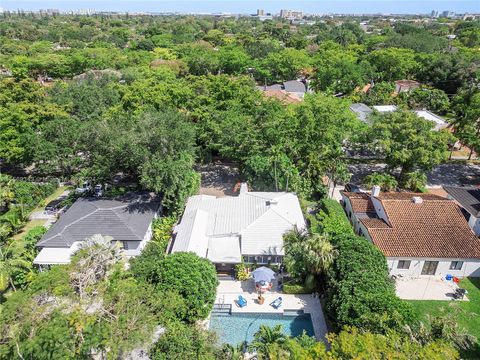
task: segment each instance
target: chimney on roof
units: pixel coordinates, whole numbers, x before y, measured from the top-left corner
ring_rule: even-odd
[[[413,196],[412,198],[412,202],[416,204],[422,204],[423,202],[423,198],[419,196]]]
[[[240,190],[240,194],[248,193],[248,187],[247,183],[241,183]]]
[[[376,185],[374,186],[373,187],[371,192],[371,196],[376,197],[380,194],[380,190],[381,190],[380,186]]]

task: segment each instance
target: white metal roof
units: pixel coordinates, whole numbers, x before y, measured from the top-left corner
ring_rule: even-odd
[[[418,110],[414,112],[416,115],[425,119],[433,122],[437,124],[438,125],[447,125],[447,122],[439,116],[429,111],[423,110]]]
[[[207,258],[215,263],[240,263],[241,261],[240,240],[239,236],[232,236],[230,237],[213,237],[209,238],[208,243],[208,251]]]
[[[394,105],[377,105],[372,107],[374,108],[374,109],[381,113],[389,112],[393,112],[397,110],[397,107]]]
[[[283,234],[295,226],[301,229],[306,226],[297,196],[293,193],[279,192],[242,192],[239,196],[218,198],[211,196],[200,195],[189,197],[181,222],[175,229],[175,239],[171,252],[186,251],[194,251],[200,256],[220,258],[231,257],[237,257],[236,248],[223,248],[224,243],[220,243],[216,238],[237,238],[241,240],[239,246],[241,254],[255,255],[266,254],[278,254],[283,255]],[[232,251],[228,256],[223,253],[224,249]],[[229,244],[234,240],[228,240]]]
[[[38,255],[34,259],[33,263],[37,265],[48,265],[65,264],[69,264],[71,257],[75,251],[77,251],[79,247],[79,243],[75,241],[70,248],[51,248],[45,247],[41,249]]]

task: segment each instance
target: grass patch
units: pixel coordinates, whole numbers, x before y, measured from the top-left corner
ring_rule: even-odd
[[[477,344],[476,348],[469,351],[462,352],[462,357],[469,359],[476,359],[480,358],[480,278],[467,278],[461,280],[460,287],[464,288],[468,290],[468,297],[470,301],[442,301],[426,300],[419,301],[415,300],[409,301],[413,306],[414,310],[420,320],[425,320],[428,315],[433,316],[451,314],[461,327],[465,328],[469,333],[477,338]]]
[[[45,224],[46,220],[42,219],[35,219],[37,220],[32,220],[28,221],[24,227],[16,234],[13,237],[14,240],[19,240],[23,238],[30,230],[38,226],[42,226]]]

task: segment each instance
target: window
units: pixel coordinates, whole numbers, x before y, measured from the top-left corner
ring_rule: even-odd
[[[463,261],[452,261],[450,266],[450,270],[461,270],[463,266]]]
[[[399,260],[398,262],[397,269],[409,269],[410,267],[411,261],[409,260]]]

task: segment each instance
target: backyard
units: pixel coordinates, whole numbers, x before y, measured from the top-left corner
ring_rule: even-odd
[[[467,352],[462,353],[462,357],[470,359],[478,359],[480,356],[480,278],[467,278],[460,281],[460,287],[468,290],[468,297],[470,301],[432,301],[434,300],[421,301],[413,300],[409,302],[413,305],[416,312],[420,319],[425,319],[427,315],[442,315],[451,314],[461,327],[466,329],[468,333],[478,338],[477,345],[475,348]]]

